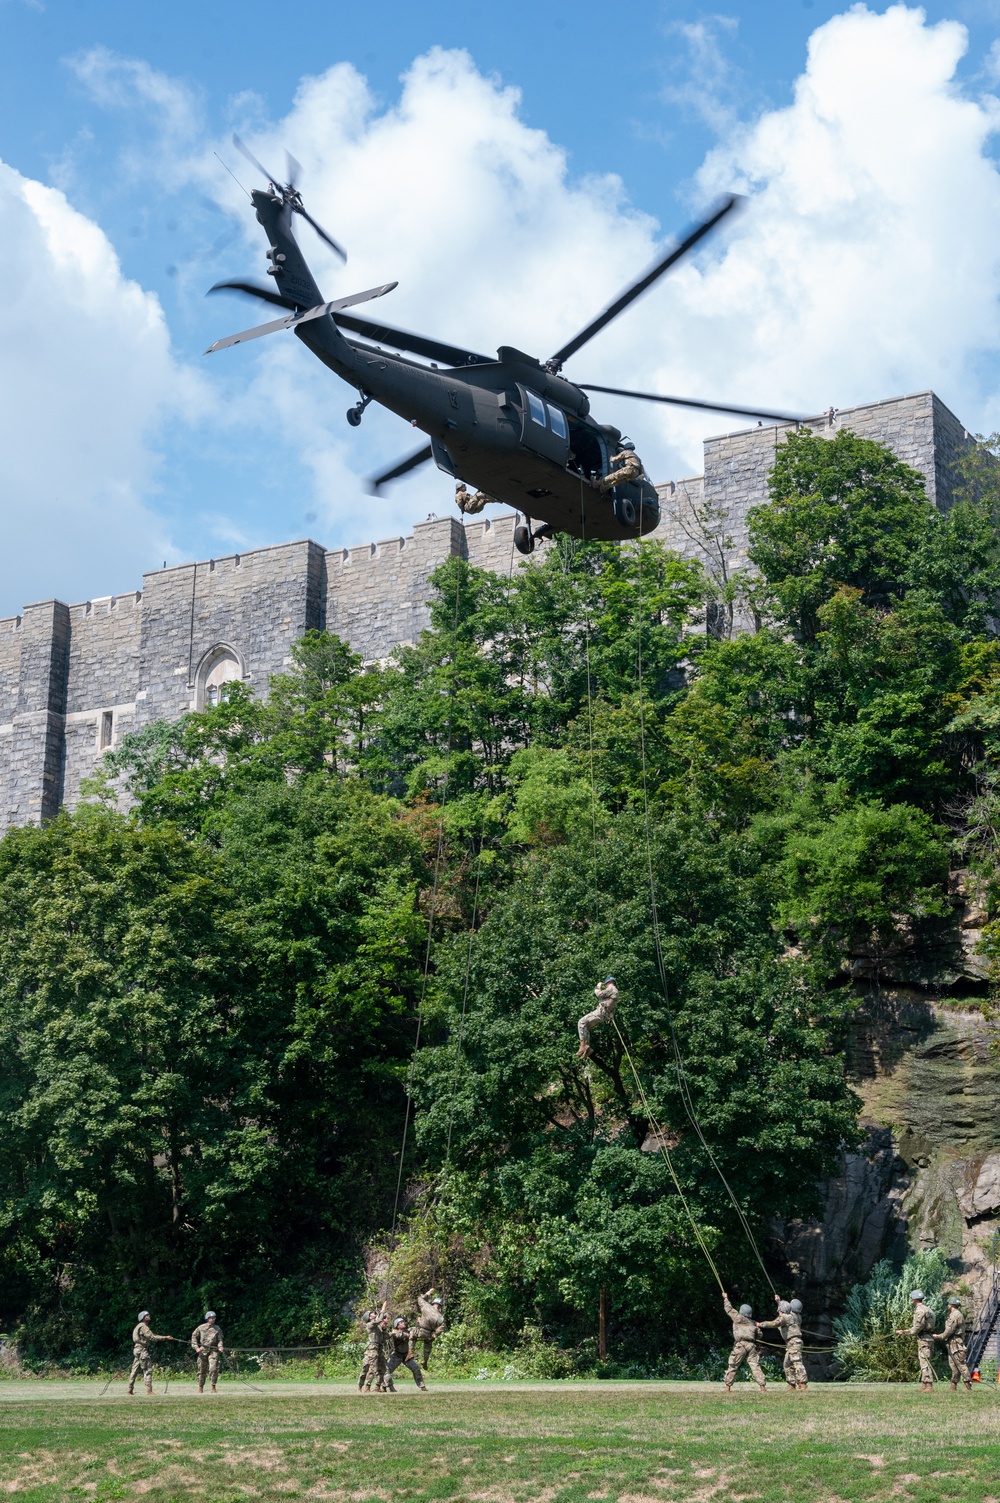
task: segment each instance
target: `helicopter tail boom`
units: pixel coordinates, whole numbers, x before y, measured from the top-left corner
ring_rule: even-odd
[[[268,255],[272,263],[268,274],[273,276],[276,290],[302,310],[315,307],[324,301],[294,235],[291,222],[292,210],[288,202],[274,194],[260,190],[252,190],[251,195],[258,221],[267,233],[269,242]]]

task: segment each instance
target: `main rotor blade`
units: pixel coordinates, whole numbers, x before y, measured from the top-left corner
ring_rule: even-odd
[[[250,151],[235,132],[232,139],[234,145],[241,153],[264,177],[270,184],[279,184],[280,180],[269,173]]]
[[[378,344],[386,344],[395,349],[417,354],[449,366],[460,366],[473,364],[496,363],[488,356],[482,355],[417,334],[356,316],[342,317],[335,314],[335,321],[338,325],[371,339]]]
[[[253,282],[236,280],[226,280],[213,285],[207,292],[212,293],[224,290],[235,290],[255,297],[273,305],[282,307],[294,311],[300,306],[291,299],[286,297],[272,288],[259,285]]]
[[[286,149],[285,153],[286,161],[287,180],[288,186],[294,190],[298,184],[302,171],[301,166],[291,153]]]
[[[299,201],[294,206],[295,210],[307,221],[322,240],[334,251],[345,265],[347,261],[347,253],[339,243],[323,229],[302,205]]]
[[[320,304],[304,312],[295,312],[281,319],[274,320],[216,341],[204,353],[209,354],[309,321],[339,310],[383,295],[399,284],[394,282],[340,299]]]
[[[376,495],[382,486],[407,474],[433,457],[432,447],[429,445],[414,452],[391,468],[375,476],[370,477],[367,483],[368,494]]]
[[[599,315],[553,356],[548,364],[558,370],[564,362],[648,289],[654,282],[682,258],[720,223],[743,199],[737,195],[729,195],[706,220],[691,229],[680,243],[658,261]]]
[[[596,385],[579,384],[582,390],[702,410],[797,424],[807,420],[803,415],[782,413],[760,409],[704,401]]]

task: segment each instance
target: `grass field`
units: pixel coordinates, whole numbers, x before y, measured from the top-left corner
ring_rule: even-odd
[[[709,1384],[569,1383],[442,1383],[423,1395],[411,1386],[394,1396],[360,1396],[344,1384],[273,1384],[258,1391],[224,1381],[217,1396],[198,1398],[188,1386],[129,1400],[118,1383],[102,1398],[97,1383],[5,1383],[0,1390],[0,1492],[22,1500],[109,1499],[189,1500],[228,1503],[250,1499],[344,1499],[480,1500],[484,1503],[668,1503],[672,1500],[817,1503],[907,1503],[1000,1503],[1000,1393],[994,1386],[953,1394],[941,1388],[930,1398],[904,1387],[823,1385],[798,1395],[776,1388],[763,1395],[744,1383],[728,1398]]]

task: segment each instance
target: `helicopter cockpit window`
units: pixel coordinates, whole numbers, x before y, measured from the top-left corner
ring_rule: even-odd
[[[533,391],[526,390],[530,418],[544,428],[546,424],[545,404]]]
[[[559,408],[547,403],[546,405],[550,427],[554,433],[564,440],[568,439],[568,429],[564,413]]]

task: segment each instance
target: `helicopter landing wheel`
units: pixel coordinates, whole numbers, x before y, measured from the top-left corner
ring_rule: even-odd
[[[353,427],[357,427],[360,423],[363,415],[368,405],[372,399],[371,395],[362,393],[357,404],[347,411],[346,416],[348,423]]]
[[[520,523],[514,528],[513,539],[514,545],[518,552],[524,555],[529,555],[534,552],[535,540],[530,529],[530,524]]]
[[[638,518],[638,510],[634,501],[627,495],[614,500],[613,507],[615,518],[621,526],[628,528],[634,527]]]

